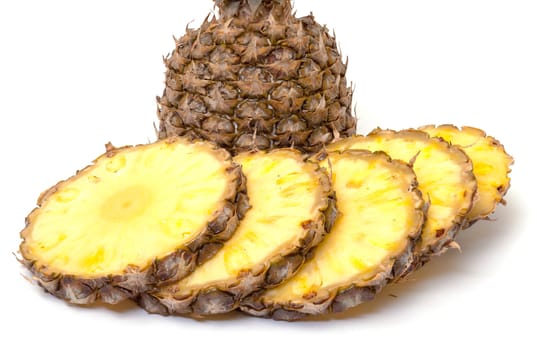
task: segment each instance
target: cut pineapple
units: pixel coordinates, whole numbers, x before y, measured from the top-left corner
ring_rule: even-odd
[[[303,161],[303,156],[297,151],[284,149],[267,152],[258,152],[239,155],[235,160],[240,163],[247,178],[247,188],[251,206],[234,235],[214,257],[198,268],[188,277],[177,283],[163,287],[159,291],[141,294],[137,302],[150,313],[171,314],[189,313],[193,315],[204,315],[222,313],[236,308],[241,298],[256,290],[277,285],[292,275],[303,263],[310,248],[318,244],[335,219],[336,213],[327,175],[316,163]]]
[[[190,273],[197,264],[209,258],[232,235],[247,204],[243,174],[228,153],[206,142],[195,143],[178,138],[147,145],[119,148],[108,145],[107,152],[68,180],[59,183],[43,193],[38,201],[38,206],[27,218],[27,224],[21,235],[23,240],[20,246],[21,260],[34,274],[39,284],[52,294],[73,303],[85,304],[100,300],[110,304],[131,297],[160,283],[175,281]]]
[[[296,275],[276,288],[252,294],[242,302],[241,309],[249,314],[286,320],[292,320],[311,314],[319,314],[331,311],[341,311],[370,299],[388,282],[404,273],[413,263],[415,242],[420,234],[425,214],[425,204],[417,187],[415,174],[407,164],[399,161],[392,161],[385,153],[354,150],[332,153],[321,164],[329,169],[337,198],[339,215],[332,230],[313,252],[312,259],[305,263]]]
[[[484,131],[470,127],[464,127],[460,128],[450,125],[441,125],[436,127],[432,125],[428,125],[419,129],[426,132],[431,136],[440,137],[448,142],[461,148],[473,162],[473,171],[477,179],[478,193],[478,199],[468,215],[468,226],[476,221],[487,217],[494,211],[498,203],[503,203],[503,199],[510,185],[509,171],[514,159],[505,152],[504,147],[495,139],[486,135]]]
[[[422,235],[419,252],[422,257],[421,263],[426,262],[432,255],[441,253],[449,246],[456,234],[465,223],[466,218],[474,203],[477,186],[476,179],[472,171],[472,163],[464,152],[442,140],[430,137],[424,132],[413,130],[407,130],[396,132],[389,130],[376,130],[367,136],[357,136],[345,139],[328,146],[328,150],[365,149],[372,151],[386,151],[392,158],[411,163],[417,177],[420,189],[426,200],[431,201]]]

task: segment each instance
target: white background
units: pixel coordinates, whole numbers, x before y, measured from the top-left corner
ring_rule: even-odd
[[[501,141],[515,160],[507,206],[500,206],[490,222],[481,222],[458,235],[463,254],[453,250],[429,263],[408,282],[389,287],[376,301],[326,319],[292,323],[250,318],[237,314],[206,321],[149,315],[131,305],[114,307],[74,307],[55,299],[26,281],[13,254],[18,249],[19,233],[40,192],[78,170],[100,154],[109,140],[118,145],[148,142],[155,139],[152,123],[156,120],[156,97],[163,90],[164,68],[161,57],[173,49],[172,35],[181,36],[188,22],[193,28],[213,9],[211,0],[181,1],[57,1],[3,0],[0,4],[0,27],[1,209],[0,214],[2,278],[0,292],[2,302],[0,348],[11,349],[15,343],[21,348],[88,349],[96,348],[151,349],[196,347],[209,348],[278,348],[290,346],[299,349],[330,347],[413,349],[430,348],[442,349],[501,346],[511,349],[536,349],[535,232],[530,226],[530,210],[536,217],[532,162],[535,156],[535,121],[537,117],[537,9],[534,1],[398,1],[294,0],[298,16],[313,12],[319,21],[335,31],[344,55],[349,57],[348,77],[355,86],[355,106],[361,134],[377,127],[397,129],[435,123],[478,126]]]

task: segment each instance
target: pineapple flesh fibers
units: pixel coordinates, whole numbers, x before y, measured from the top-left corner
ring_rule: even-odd
[[[460,227],[465,225],[467,215],[471,209],[474,202],[477,186],[470,159],[458,148],[450,145],[446,142],[437,138],[431,138],[424,132],[413,130],[408,130],[397,132],[386,130],[376,130],[367,136],[357,136],[340,141],[328,146],[328,150],[365,149],[372,151],[384,151],[394,158],[410,163],[417,176],[420,190],[423,194],[426,201],[431,201],[422,235],[419,252],[422,257],[422,263],[426,262],[432,254],[439,254],[449,246]]]
[[[460,128],[450,125],[441,125],[436,127],[432,125],[428,125],[419,129],[426,132],[431,136],[440,137],[446,141],[462,149],[473,162],[473,171],[477,179],[478,192],[477,201],[468,215],[468,226],[480,219],[486,218],[493,213],[498,203],[504,203],[503,199],[510,186],[509,172],[513,161],[512,157],[506,153],[504,148],[498,141],[491,137],[486,135],[484,131],[470,127],[464,127]]]
[[[399,161],[393,161],[384,153],[353,150],[340,153],[330,153],[322,163],[331,173],[333,187],[336,193],[339,215],[331,231],[313,252],[311,260],[307,261],[296,275],[276,288],[254,294],[242,302],[241,309],[253,315],[285,320],[292,320],[311,314],[320,314],[332,311],[341,311],[373,298],[386,283],[399,276],[412,263],[414,244],[418,238],[424,221],[426,204],[417,188],[416,176],[408,165]]]
[[[184,36],[176,40],[173,52],[165,58],[166,72],[166,84],[162,97],[158,99],[159,139],[174,135],[185,135],[212,140],[235,154],[247,150],[259,150],[292,146],[303,151],[316,151],[335,138],[354,135],[357,123],[351,113],[352,91],[345,78],[347,64],[342,59],[335,39],[327,29],[315,21],[312,15],[297,19],[293,12],[290,0],[214,0],[219,10],[219,16],[206,19],[199,29],[188,29]]]
[[[107,152],[68,180],[59,183],[42,194],[35,209],[27,216],[27,225],[21,233],[22,241],[20,248],[23,263],[33,272],[39,284],[52,294],[73,303],[85,304],[100,300],[107,303],[116,303],[162,283],[178,280],[192,271],[196,265],[211,256],[234,231],[242,214],[239,209],[247,207],[244,180],[241,170],[226,151],[206,142],[193,143],[182,139],[170,139],[153,144],[119,148],[107,147]]]
[[[309,249],[318,244],[335,219],[336,213],[327,175],[316,163],[303,161],[302,156],[298,151],[283,149],[269,152],[257,152],[239,155],[235,160],[240,163],[247,178],[247,189],[251,207],[239,225],[234,235],[214,257],[196,269],[191,275],[175,284],[162,287],[159,291],[141,294],[138,303],[150,313],[171,314],[188,313],[195,316],[214,314],[227,312],[236,308],[241,298],[254,291],[276,285],[291,276],[303,263]]]

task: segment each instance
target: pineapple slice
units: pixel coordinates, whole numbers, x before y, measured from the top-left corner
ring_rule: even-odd
[[[417,188],[416,176],[409,166],[403,162],[391,160],[385,153],[353,150],[331,153],[321,164],[329,169],[337,198],[339,215],[330,233],[314,251],[312,259],[305,263],[296,275],[276,288],[252,294],[242,302],[241,309],[249,314],[285,320],[294,320],[310,314],[319,314],[331,311],[341,311],[370,299],[388,282],[402,274],[413,262],[413,251],[424,221],[426,204]]]
[[[505,152],[504,147],[496,140],[488,135],[482,130],[470,127],[464,127],[460,128],[450,125],[441,125],[436,127],[432,125],[427,125],[419,129],[426,132],[431,136],[440,137],[446,141],[462,149],[473,162],[473,171],[477,179],[478,195],[478,199],[468,215],[468,226],[478,220],[486,218],[494,212],[498,203],[504,203],[504,197],[510,185],[510,180],[509,176],[510,168],[513,162],[513,158]]]
[[[234,163],[228,153],[207,142],[193,143],[187,140],[175,138],[153,144],[119,148],[107,144],[107,152],[68,180],[59,183],[43,193],[38,200],[38,207],[28,215],[26,228],[20,233],[23,240],[20,246],[21,261],[35,276],[39,284],[52,294],[72,303],[85,304],[100,300],[106,303],[116,303],[162,283],[178,280],[192,271],[196,265],[209,258],[232,235],[247,204],[243,175],[238,165]]]
[[[318,244],[335,219],[336,213],[328,178],[325,172],[315,162],[306,162],[297,150],[281,149],[268,152],[244,153],[234,159],[241,164],[247,179],[247,189],[251,207],[241,222],[234,235],[214,257],[198,268],[188,277],[174,284],[166,286],[155,292],[141,294],[137,302],[150,313],[177,314],[188,313],[194,316],[214,314],[227,312],[236,308],[241,298],[259,289],[275,286],[294,274],[303,263],[310,248]]]
[[[410,163],[417,176],[420,190],[430,203],[419,249],[419,253],[422,257],[420,264],[426,263],[431,255],[439,254],[449,247],[460,227],[465,225],[467,215],[474,204],[477,185],[476,179],[472,171],[472,163],[464,152],[442,140],[429,137],[425,132],[414,130],[406,130],[398,132],[377,129],[367,136],[357,136],[345,139],[328,146],[328,150],[365,149],[372,151],[384,151],[394,158]]]

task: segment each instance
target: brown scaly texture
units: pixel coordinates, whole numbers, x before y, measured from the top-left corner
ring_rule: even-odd
[[[242,251],[255,242],[241,243],[250,240],[252,232],[260,237],[261,241],[270,240],[268,228],[280,230],[298,230],[290,242],[284,242],[277,239],[270,244],[271,251],[262,257],[251,256],[252,261],[240,269],[237,274],[201,282],[192,282],[199,270],[195,271],[191,276],[175,284],[166,286],[157,291],[141,294],[137,300],[138,304],[149,312],[165,315],[176,314],[189,314],[196,317],[225,313],[237,308],[241,299],[253,292],[278,285],[293,275],[306,260],[310,249],[318,244],[332,227],[337,215],[334,196],[326,172],[313,162],[304,162],[299,151],[282,149],[269,152],[257,152],[253,154],[242,154],[237,161],[243,165],[244,172],[248,179],[248,192],[253,206],[239,226],[234,236],[213,259],[211,267],[201,266],[200,269],[206,269],[201,273],[207,273],[208,269],[226,265],[225,256],[234,250]],[[271,205],[267,201],[273,188],[256,172],[263,167],[259,164],[270,157],[276,162],[298,162],[299,167],[305,176],[299,177],[308,184],[298,184],[292,181],[284,185],[288,191],[294,191],[297,186],[306,186],[308,192],[314,193],[311,215],[308,208],[307,220],[294,226],[282,227],[273,224],[269,226],[263,225],[264,229],[255,229],[258,220],[268,220],[265,212],[275,214],[278,208],[262,207]],[[283,172],[277,171],[276,181],[297,176],[296,170],[290,170],[284,166]],[[290,208],[284,213],[280,210],[279,214],[286,220],[292,220],[294,214]],[[253,158],[263,158],[253,166],[247,166],[243,162]],[[303,202],[293,196],[288,199],[303,207]],[[261,213],[257,219],[252,219],[256,213]],[[231,253],[231,258],[237,258]]]
[[[416,176],[407,164],[392,160],[384,153],[359,150],[351,150],[340,153],[324,154],[321,158],[328,156],[328,161],[323,164],[330,167],[335,190],[338,194],[338,203],[341,213],[332,231],[326,238],[313,252],[311,258],[294,277],[274,289],[255,293],[246,298],[241,304],[241,310],[251,315],[289,321],[296,320],[309,315],[316,315],[332,312],[339,312],[373,299],[387,283],[401,277],[413,263],[416,243],[419,238],[427,206],[417,186]],[[393,230],[398,233],[385,240],[381,237],[387,234],[385,222],[401,222]],[[377,257],[371,250],[379,247],[369,242],[379,240],[377,245],[391,247],[379,250],[382,257]],[[337,162],[345,162],[352,166],[332,167]],[[369,260],[375,261],[374,266],[367,265]]]
[[[148,291],[163,283],[167,283],[181,279],[190,273],[199,265],[214,255],[224,242],[231,237],[241,219],[248,208],[248,199],[246,194],[245,179],[238,165],[233,162],[229,153],[208,142],[197,142],[191,145],[191,141],[178,138],[171,138],[154,144],[116,148],[108,144],[106,153],[95,160],[93,164],[77,172],[75,176],[60,182],[42,193],[37,202],[37,207],[26,217],[26,226],[21,233],[22,242],[20,246],[20,262],[32,272],[34,278],[40,286],[53,295],[74,304],[87,304],[99,301],[114,304],[128,298],[133,298],[141,292]],[[150,259],[146,266],[127,265],[121,273],[110,273],[106,271],[91,275],[67,273],[59,268],[49,266],[41,261],[37,242],[33,239],[35,223],[39,221],[41,216],[46,214],[48,204],[70,184],[84,177],[93,178],[98,181],[97,177],[92,175],[93,169],[101,162],[112,161],[126,152],[135,152],[151,147],[159,147],[159,143],[163,147],[178,145],[185,145],[199,151],[206,152],[221,162],[226,172],[229,183],[223,195],[219,209],[211,214],[207,224],[187,242],[161,257]],[[77,248],[84,249],[84,241]],[[99,238],[88,237],[87,241]],[[91,190],[85,195],[92,196]],[[92,220],[90,216],[84,220]],[[93,225],[92,221],[87,225]]]
[[[302,18],[296,18],[292,12],[290,0],[247,0],[229,1],[215,1],[220,11],[219,18],[206,19],[199,29],[187,29],[187,33],[176,41],[175,50],[165,58],[166,71],[166,85],[162,97],[158,99],[159,139],[174,135],[184,135],[211,140],[235,154],[247,150],[261,150],[294,146],[303,151],[317,151],[326,143],[338,138],[355,134],[356,122],[351,113],[352,92],[345,81],[346,63],[343,62],[334,37],[310,15]]]

